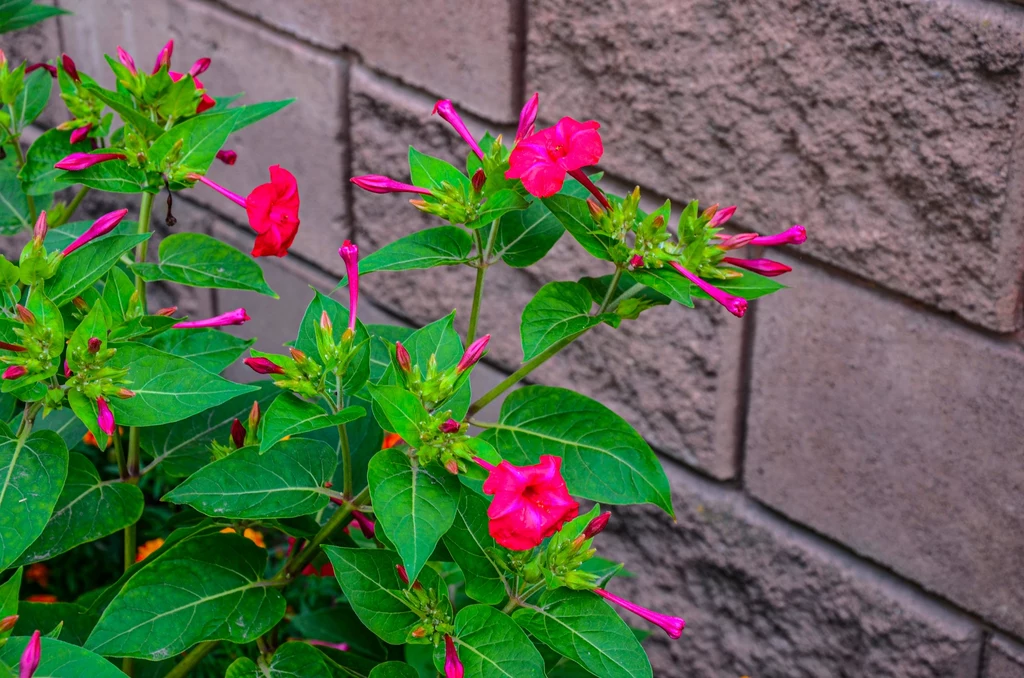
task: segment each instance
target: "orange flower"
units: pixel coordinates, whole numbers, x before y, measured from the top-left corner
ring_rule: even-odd
[[[164,539],[160,538],[156,538],[148,541],[138,547],[137,550],[136,562],[140,562],[147,558],[151,554],[160,548],[164,543]]]
[[[35,594],[29,596],[26,600],[27,602],[48,603],[54,603],[58,602],[57,596],[50,594]]]
[[[48,566],[42,563],[36,563],[28,567],[25,571],[24,575],[26,580],[37,583],[44,589],[49,587],[49,570]]]
[[[259,547],[265,548],[265,543],[264,538],[261,532],[252,528],[246,528],[244,531],[243,536],[251,541]],[[235,533],[234,529],[230,527],[227,527],[220,531],[222,533]]]
[[[381,449],[388,449],[393,447],[403,442],[402,438],[398,434],[394,433],[385,433]]]

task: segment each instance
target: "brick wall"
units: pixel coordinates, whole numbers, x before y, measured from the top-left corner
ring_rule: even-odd
[[[444,0],[57,0],[78,15],[20,34],[5,50],[31,59],[68,51],[87,73],[103,74],[102,56],[121,44],[145,64],[167,37],[175,37],[178,64],[209,55],[215,63],[203,79],[215,93],[248,92],[254,100],[297,95],[300,101],[269,122],[245,130],[234,143],[240,164],[214,169],[214,178],[241,193],[264,179],[266,165],[280,163],[297,174],[303,196],[303,227],[291,257],[265,265],[281,301],[234,293],[188,300],[193,306],[223,308],[247,303],[261,346],[271,350],[290,336],[311,285],[329,290],[339,273],[338,243],[351,236],[368,251],[429,222],[399,198],[351,192],[348,176],[372,171],[403,176],[406,146],[455,160],[466,155],[460,141],[429,112],[437,97],[451,97],[475,130],[510,131],[525,94],[540,91],[545,122],[567,115],[601,120],[609,182],[656,196],[740,205],[739,226],[770,232],[804,222],[810,234],[782,293],[760,302],[742,322],[714,307],[657,309],[617,331],[602,327],[550,362],[537,379],[586,391],[631,421],[662,454],[673,484],[678,523],[650,510],[620,510],[603,547],[641,576],[619,585],[642,602],[687,617],[688,629],[679,643],[655,634],[648,643],[658,676],[1009,678],[1024,676],[1024,353],[1020,336],[1024,235],[1024,6],[995,0]],[[481,326],[496,336],[482,380],[492,382],[519,364],[518,312],[544,282],[603,272],[566,236],[535,270],[491,269]],[[467,270],[443,269],[427,273],[374,275],[364,281],[374,319],[421,324],[455,308],[467,315],[472,284]],[[198,189],[177,212],[181,226],[248,241],[238,216]]]

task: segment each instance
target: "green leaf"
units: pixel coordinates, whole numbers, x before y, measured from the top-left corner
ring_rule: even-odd
[[[391,551],[327,546],[323,548],[334,568],[336,577],[348,601],[361,621],[387,644],[404,644],[408,639],[408,634],[421,618],[409,608],[402,590],[406,587],[399,578],[396,568],[401,562],[397,554]]]
[[[613,238],[600,232],[593,220],[585,199],[559,194],[549,197],[542,199],[545,205],[585,250],[596,258],[608,261],[615,261],[611,253],[618,244]]]
[[[87,82],[84,86],[100,100],[120,115],[123,121],[133,126],[148,139],[155,139],[164,133],[164,129],[144,114],[135,109],[133,101],[129,95],[105,89],[93,82]]]
[[[338,461],[336,451],[318,441],[307,439],[297,439],[280,442],[263,455],[256,446],[243,448],[202,468],[164,496],[163,501],[189,505],[205,515],[236,520],[297,517],[314,513],[326,507],[329,501],[323,484],[332,478]]]
[[[500,219],[505,215],[512,212],[525,210],[530,204],[518,193],[510,189],[502,189],[490,196],[477,212],[477,218],[466,226],[475,229],[489,225],[495,221]]]
[[[211,373],[218,374],[232,364],[248,349],[253,345],[256,339],[242,339],[214,328],[205,329],[172,329],[143,342],[161,351],[187,359]]]
[[[142,192],[149,188],[145,173],[142,169],[129,166],[126,161],[115,159],[99,163],[85,169],[73,171],[64,171],[56,177],[56,181],[66,184],[81,184],[85,186],[107,192],[133,194]]]
[[[202,174],[206,172],[233,129],[238,115],[237,109],[230,109],[222,113],[199,115],[173,127],[154,141],[149,152],[149,161],[158,171],[164,168],[165,158],[179,140],[183,142],[182,152],[174,165]]]
[[[443,538],[448,551],[465,574],[465,588],[467,596],[481,603],[497,605],[507,598],[506,583],[502,571],[491,559],[487,549],[497,549],[496,541],[489,535],[487,512],[489,502],[475,492],[462,491],[455,520],[451,528]]]
[[[30,227],[31,215],[27,199],[18,176],[18,170],[12,154],[8,154],[8,158],[0,161],[0,233],[9,235]]]
[[[264,453],[287,436],[296,436],[329,427],[336,427],[365,416],[366,412],[360,407],[348,407],[334,414],[325,411],[322,406],[301,399],[291,393],[283,393],[271,405],[261,420],[261,431],[260,454]]]
[[[270,663],[268,678],[284,678],[290,676],[296,678],[331,678],[332,674],[329,670],[322,654],[314,647],[308,644],[300,642],[286,642],[276,650]]]
[[[398,386],[377,386],[370,383],[367,387],[375,405],[375,411],[382,413],[384,417],[378,417],[379,422],[383,428],[396,433],[405,440],[414,444],[419,440],[421,427],[428,421],[430,416],[421,403],[418,397]]]
[[[124,678],[125,674],[104,658],[80,647],[53,638],[43,637],[41,641],[41,653],[40,662],[32,678],[75,678],[79,677],[98,678]],[[30,638],[26,637],[15,637],[0,649],[0,664],[12,666],[17,666]]]
[[[0,34],[23,29],[50,18],[71,13],[66,10],[57,7],[46,5],[38,5],[29,3],[19,11],[6,20],[0,23]]]
[[[749,271],[738,271],[741,275],[740,277],[726,280],[715,280],[709,282],[720,289],[734,295],[750,300],[759,298],[775,292],[786,286],[774,280]],[[706,293],[693,286],[691,290],[693,296],[705,299],[711,299]]]
[[[46,560],[77,546],[106,536],[135,523],[141,517],[144,501],[142,493],[137,486],[115,480],[102,481],[92,462],[82,454],[71,452],[66,481],[53,513],[42,533],[17,562],[25,564]]]
[[[634,280],[687,307],[694,307],[690,292],[696,289],[687,279],[670,267],[659,269],[644,269],[632,271],[630,274]]]
[[[226,110],[237,113],[232,130],[232,132],[236,132],[250,125],[274,114],[294,102],[294,98],[283,100],[262,102],[238,107]]]
[[[374,339],[371,343],[370,374],[370,381],[379,382],[392,363],[386,342],[392,344],[400,340],[404,344],[408,343],[408,338],[414,331],[410,328],[392,325],[370,324],[366,328]]]
[[[525,633],[508,616],[494,608],[481,605],[471,605],[464,608],[456,615],[453,639],[467,676],[483,678],[545,678],[543,658]],[[434,664],[439,671],[443,671],[445,652],[442,644],[434,650]]]
[[[113,398],[110,405],[119,424],[126,426],[153,426],[182,420],[241,395],[257,391],[255,387],[233,383],[210,373],[189,360],[172,355],[143,344],[126,343],[116,345],[117,352],[108,362],[106,366],[130,370],[124,385],[137,395],[128,399]]]
[[[135,291],[134,282],[120,267],[116,266],[110,270],[103,288],[102,298],[107,307],[111,312],[115,326],[122,324],[129,314],[131,299]]]
[[[52,77],[43,69],[39,69],[24,77],[24,87],[10,107],[11,117],[10,124],[15,134],[20,133],[42,113],[49,99],[52,86]]]
[[[168,425],[143,428],[140,433],[143,450],[153,455],[155,464],[159,464],[162,471],[173,477],[183,477],[193,474],[212,460],[210,449],[211,444],[215,439],[226,444],[230,439],[231,422],[236,418],[245,421],[254,401],[259,403],[264,410],[280,392],[270,380],[253,383],[259,390],[235,397],[223,404],[201,412],[181,421]]]
[[[582,285],[574,282],[552,282],[543,286],[524,309],[521,324],[521,338],[525,361],[529,360],[560,341],[577,335],[601,323],[601,317],[589,315],[593,304],[589,291]]]
[[[541,200],[534,200],[526,210],[511,212],[502,216],[497,237],[495,252],[507,265],[517,268],[523,268],[534,264],[545,256],[561,237],[565,230],[560,222]],[[564,184],[561,194],[584,198],[589,195],[589,191],[574,179],[568,178]],[[600,176],[591,177],[596,181]]]
[[[541,454],[564,457],[562,473],[571,494],[603,503],[616,504],[652,503],[662,508],[671,515],[673,511],[668,480],[659,462],[647,443],[626,421],[598,402],[570,390],[544,386],[528,386],[511,393],[502,405],[500,420],[480,436],[499,450],[502,457],[516,464],[538,463]]]
[[[611,678],[645,678],[653,675],[652,669],[645,653],[631,630],[612,608],[593,593],[560,588],[544,594],[537,605],[528,604],[514,613],[513,618],[521,627],[545,644],[599,676]]]
[[[361,260],[359,264],[360,274],[382,271],[399,271],[425,269],[436,267],[463,264],[469,262],[473,247],[472,237],[463,229],[453,226],[442,226],[412,233],[386,245]]]
[[[323,310],[327,311],[332,323],[333,339],[339,343],[348,326],[348,308],[315,290],[314,298],[310,303],[302,319],[294,346],[316,360],[321,366],[325,362],[319,351],[315,336],[315,327],[319,324]],[[349,365],[343,380],[343,389],[345,393],[357,393],[365,383],[369,375],[369,360],[370,356],[369,335],[362,323],[357,320],[354,345],[363,344]],[[328,390],[334,391],[332,380],[328,380]]]
[[[409,155],[410,174],[413,185],[431,189],[441,189],[445,183],[461,190],[467,196],[473,188],[469,178],[448,162],[423,154],[410,146]]]
[[[89,340],[95,338],[100,340],[100,350],[106,349],[108,331],[104,319],[104,307],[103,303],[96,303],[72,334],[68,344],[66,355],[68,364],[72,371],[76,372],[82,369],[82,365],[78,360],[89,355]]]
[[[266,678],[260,676],[260,670],[256,664],[250,659],[246,657],[238,657],[228,668],[225,674],[225,678]]]
[[[90,614],[82,605],[69,603],[42,603],[25,601],[20,604],[17,611],[19,617],[14,629],[16,635],[30,636],[35,630],[52,629],[62,624],[60,638],[65,641],[80,646],[84,643],[98,619],[98,614]]]
[[[54,167],[55,163],[75,152],[88,152],[92,148],[88,140],[72,145],[70,141],[71,132],[51,128],[38,137],[28,150],[25,159],[25,164],[18,175],[20,180],[27,186],[26,193],[34,196],[51,194],[67,188],[67,184],[56,180],[63,171]]]
[[[19,610],[19,594],[23,576],[23,572],[22,568],[17,568],[14,573],[4,584],[0,585],[0,619],[9,617],[18,614]],[[0,641],[8,637],[12,634],[12,629],[4,631],[0,631]]]
[[[68,391],[69,405],[75,415],[87,427],[88,431],[92,433],[101,449],[106,449],[109,440],[106,434],[98,427],[98,411],[97,402],[89,398],[77,389]]]
[[[64,443],[57,434],[51,431],[37,431],[21,441],[6,436],[0,442],[0,513],[3,517],[3,525],[0,529],[0,570],[10,567],[43,532],[61,493],[68,471],[68,452]]]
[[[260,584],[267,562],[266,551],[239,535],[218,533],[181,541],[161,557],[134,574],[107,607],[86,643],[87,649],[109,656],[161,659],[177,654],[200,642],[211,640],[225,640],[235,643],[251,642],[277,624],[284,617],[286,602],[277,589]]]
[[[138,235],[108,235],[97,239],[74,251],[62,260],[54,278],[47,282],[47,295],[59,307],[80,295],[108,272],[115,265],[122,255],[130,251],[138,244],[149,239],[150,233]]]
[[[419,675],[413,667],[405,663],[396,661],[389,661],[375,667],[369,674],[368,678],[419,678]]]
[[[370,493],[375,515],[401,556],[411,581],[417,577],[441,538],[453,524],[459,501],[460,484],[457,477],[448,473],[439,463],[423,467],[402,452],[392,448],[378,453],[370,462],[368,472]]]
[[[166,237],[159,245],[159,263],[139,263],[132,266],[133,271],[148,282],[164,280],[194,287],[253,291],[277,299],[278,295],[266,284],[262,269],[251,257],[213,237],[200,233],[179,233]]]
[[[329,607],[307,611],[293,618],[292,625],[303,637],[318,639],[334,643],[346,643],[351,651],[370,658],[381,659],[387,657],[387,651],[381,640],[361,622],[350,605],[342,602]]]

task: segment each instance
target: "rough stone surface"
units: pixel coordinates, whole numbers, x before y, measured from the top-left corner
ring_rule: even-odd
[[[1024,648],[999,636],[989,641],[986,650],[985,668],[980,678],[1021,678],[1024,674]]]
[[[541,91],[543,116],[552,121],[563,115],[601,121],[605,147],[603,167],[674,197],[740,205],[739,221],[752,230],[776,232],[795,222],[809,226],[808,251],[852,272],[993,329],[1005,332],[1018,327],[1022,260],[1019,119],[1024,70],[1024,12],[1019,8],[977,0],[755,0],[738,4],[712,0],[538,0],[530,4],[527,91]]]
[[[498,121],[512,121],[518,113],[516,65],[517,17],[522,0],[477,0],[468,12],[465,0],[391,0],[385,13],[380,5],[362,0],[306,0],[295,4],[272,0],[223,0],[229,5],[282,30],[331,49],[344,49],[356,51],[368,66],[384,71],[419,88],[425,88],[442,98],[450,98],[474,112]]]
[[[747,485],[754,494],[781,511],[878,560],[1007,629],[1024,633],[1024,541],[1014,537],[1024,530],[1024,468],[1019,461],[1024,425],[1018,411],[1024,396],[1024,354],[1018,344],[984,338],[951,321],[911,308],[885,295],[827,275],[803,262],[787,281],[792,287],[779,297],[773,312],[757,317],[747,444]]]
[[[208,175],[243,196],[259,184],[269,181],[268,166],[278,163],[298,177],[302,201],[300,234],[293,251],[329,270],[338,266],[337,248],[345,233],[343,110],[346,65],[342,60],[284,39],[263,28],[218,9],[186,0],[159,2],[131,2],[127,0],[78,0],[74,6],[73,31],[67,31],[67,48],[85,69],[107,87],[114,83],[102,54],[115,52],[118,43],[132,53],[142,69],[149,66],[157,50],[168,38],[175,38],[174,67],[185,69],[201,56],[211,57],[214,63],[201,79],[215,96],[249,92],[240,103],[297,97],[297,101],[276,115],[232,135],[226,147],[236,149],[240,160],[231,168],[216,162]],[[242,221],[245,215],[238,207],[203,186],[190,192],[190,196]]]
[[[731,477],[735,472],[736,397],[741,323],[716,307],[704,305],[696,312],[678,307],[656,309],[617,330],[602,326],[535,372],[536,381],[580,390],[610,407],[636,426],[655,446],[719,478]],[[372,76],[356,71],[352,79],[353,174],[380,173],[407,180],[407,146],[465,165],[465,146],[444,127],[428,118],[426,102],[396,90]],[[498,265],[488,271],[480,324],[481,331],[492,334],[491,360],[511,370],[520,364],[519,322],[522,309],[545,282],[611,273],[603,263],[589,259],[567,235],[534,269],[514,270]],[[362,288],[379,302],[399,312],[415,323],[429,322],[457,308],[457,323],[464,329],[471,308],[474,271],[465,267],[373,275],[366,277]],[[367,253],[414,230],[441,224],[426,218],[407,204],[408,196],[368,194],[358,190],[352,198],[357,240]]]
[[[888,577],[795,530],[735,492],[710,485],[673,466],[668,469],[673,486],[678,524],[662,513],[649,509],[616,510],[608,529],[596,542],[602,556],[621,560],[636,578],[615,580],[608,588],[651,609],[684,617],[688,624],[680,641],[671,641],[657,628],[645,644],[659,678],[714,678],[748,676],[760,678],[928,678],[975,678],[981,642],[980,631],[970,623],[898,585]]]

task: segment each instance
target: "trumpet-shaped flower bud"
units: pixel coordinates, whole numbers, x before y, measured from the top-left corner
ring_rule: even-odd
[[[464,678],[464,669],[451,636],[446,634],[444,637],[445,643],[445,661],[444,665],[445,673],[445,678]]]
[[[459,431],[461,427],[460,423],[456,419],[450,418],[441,424],[439,428],[442,433],[450,434],[455,433]]]
[[[42,62],[38,62],[26,66],[25,71],[26,75],[38,69],[44,69],[54,78],[58,76],[57,68],[51,64]]]
[[[166,66],[169,70],[174,47],[174,42],[171,38],[163,47],[158,54],[152,72],[154,75],[158,72],[162,66]]]
[[[86,169],[97,164],[113,160],[123,160],[127,157],[121,153],[92,153],[76,152],[67,156],[54,164],[55,168],[70,171],[78,171]]]
[[[35,324],[36,320],[34,314],[21,304],[16,304],[15,309],[16,314],[23,324],[31,326]]]
[[[66,53],[61,56],[62,67],[71,80],[77,84],[81,82],[81,78],[79,73],[73,60]]]
[[[166,317],[171,317],[178,309],[177,305],[176,306],[168,307],[162,308],[156,311],[155,315]]]
[[[201,328],[240,325],[251,320],[244,308],[239,308],[214,317],[200,320],[180,322],[172,326],[175,329]]]
[[[11,365],[6,368],[1,377],[6,380],[14,380],[22,377],[27,374],[27,370],[24,366],[18,365]]]
[[[606,599],[619,605],[647,621],[660,627],[673,639],[677,639],[681,637],[686,622],[682,618],[666,615],[652,611],[621,598],[601,588],[596,588],[593,592]]]
[[[216,158],[227,165],[232,166],[236,163],[238,155],[234,150],[226,149],[216,152]]]
[[[63,372],[65,377],[69,379],[73,376],[73,374],[70,368],[67,360],[65,358],[63,365]]]
[[[549,197],[561,190],[566,174],[597,163],[603,154],[603,145],[598,130],[600,126],[596,121],[580,122],[565,116],[553,127],[544,129],[521,140],[515,147],[510,156],[510,168],[506,173],[506,179],[521,179],[527,191],[536,197]]]
[[[232,423],[230,430],[231,438],[236,449],[244,447],[246,434],[246,430],[238,418],[235,418]]]
[[[359,280],[358,259],[359,250],[357,245],[346,239],[339,250],[339,254],[345,263],[348,281],[349,295],[349,319],[348,330],[355,332],[358,301],[358,284]]]
[[[352,513],[353,518],[363,535],[367,539],[373,539],[375,535],[375,523],[364,514],[355,509]]]
[[[431,191],[427,189],[400,182],[383,175],[364,175],[362,176],[352,177],[350,181],[359,187],[366,191],[379,194],[396,193],[413,193],[425,195],[431,195]]]
[[[407,349],[403,346],[401,342],[396,342],[396,360],[400,369],[405,373],[408,374],[412,372],[412,368],[411,357]]]
[[[471,183],[474,191],[478,193],[482,190],[486,182],[486,175],[482,168],[478,168],[471,178]]]
[[[115,423],[114,416],[106,400],[101,396],[97,398],[97,409],[98,407],[97,423],[101,431],[109,435],[113,435],[115,428]]]
[[[261,413],[260,412],[259,401],[254,401],[249,414],[248,419],[249,431],[256,431],[260,420]]]
[[[779,262],[764,258],[760,259],[743,259],[731,257],[724,257],[722,262],[754,272],[766,277],[775,277],[790,272],[792,268]]]
[[[267,375],[284,374],[285,372],[284,368],[276,364],[264,357],[250,357],[243,360],[243,363],[259,374]]]
[[[38,668],[41,658],[41,634],[39,630],[35,630],[32,635],[29,642],[21,655],[19,669],[19,678],[32,678]]]
[[[289,352],[292,358],[298,365],[302,365],[308,361],[308,356],[302,351],[293,347],[289,348]]]
[[[97,337],[90,337],[87,342],[87,349],[90,354],[97,354],[102,347],[102,341]]]
[[[801,244],[805,242],[807,238],[805,226],[795,225],[783,232],[775,235],[765,236],[758,236],[749,243],[756,246],[774,246],[796,244]]]
[[[731,219],[735,213],[737,208],[736,206],[730,206],[725,208],[717,210],[712,217],[708,225],[713,228],[719,227],[723,225]]]
[[[73,145],[84,141],[87,137],[92,128],[92,124],[90,123],[82,127],[77,128],[71,132],[70,139],[70,143]]]
[[[122,387],[114,394],[120,399],[129,399],[135,397],[136,393],[126,388]]]
[[[310,645],[330,648],[342,652],[347,652],[349,649],[349,644],[343,642],[339,643],[335,643],[327,641],[314,639],[307,639],[303,641]]]
[[[27,349],[23,346],[6,342],[0,341],[0,349],[15,352],[23,352]]]
[[[205,72],[210,66],[212,62],[209,57],[204,57],[197,60],[189,70],[189,74],[194,78]]]
[[[129,71],[133,75],[137,75],[138,71],[133,58],[129,53],[120,46],[117,46],[117,54],[120,61]]]
[[[483,159],[484,155],[478,144],[455,109],[451,101],[446,99],[437,102],[432,112],[439,115],[455,129],[457,133],[461,136],[476,154],[479,158]]]
[[[530,136],[534,133],[536,119],[538,114],[539,102],[539,94],[535,93],[526,103],[521,110],[519,122],[514,140],[513,146],[518,145],[520,141]]]
[[[717,245],[721,249],[727,251],[741,248],[749,244],[754,240],[759,237],[757,233],[743,233],[730,236],[719,236],[723,240]]]
[[[490,339],[490,335],[488,334],[474,341],[466,350],[456,368],[457,373],[462,373],[477,363],[486,352],[486,348]]]
[[[611,512],[604,512],[596,517],[588,523],[583,532],[584,539],[590,539],[603,531],[607,525],[611,516]]]
[[[671,262],[671,265],[682,275],[737,317],[742,318],[746,312],[748,305],[745,299],[730,294],[710,284],[688,270],[676,262]]]
[[[398,575],[400,579],[404,585],[408,586],[410,582],[406,568],[402,564],[396,565],[396,570]]]
[[[4,633],[12,630],[16,624],[19,617],[18,615],[11,615],[0,619],[0,633]]]
[[[629,263],[630,267],[634,269],[638,269],[644,267],[644,259],[641,255],[637,254],[632,256]]]
[[[77,238],[63,250],[63,254],[66,256],[95,239],[111,232],[123,219],[127,215],[128,209],[123,209],[105,214],[95,221],[82,235]]]
[[[41,247],[48,231],[46,210],[41,210],[33,228],[33,243],[36,248]]]

